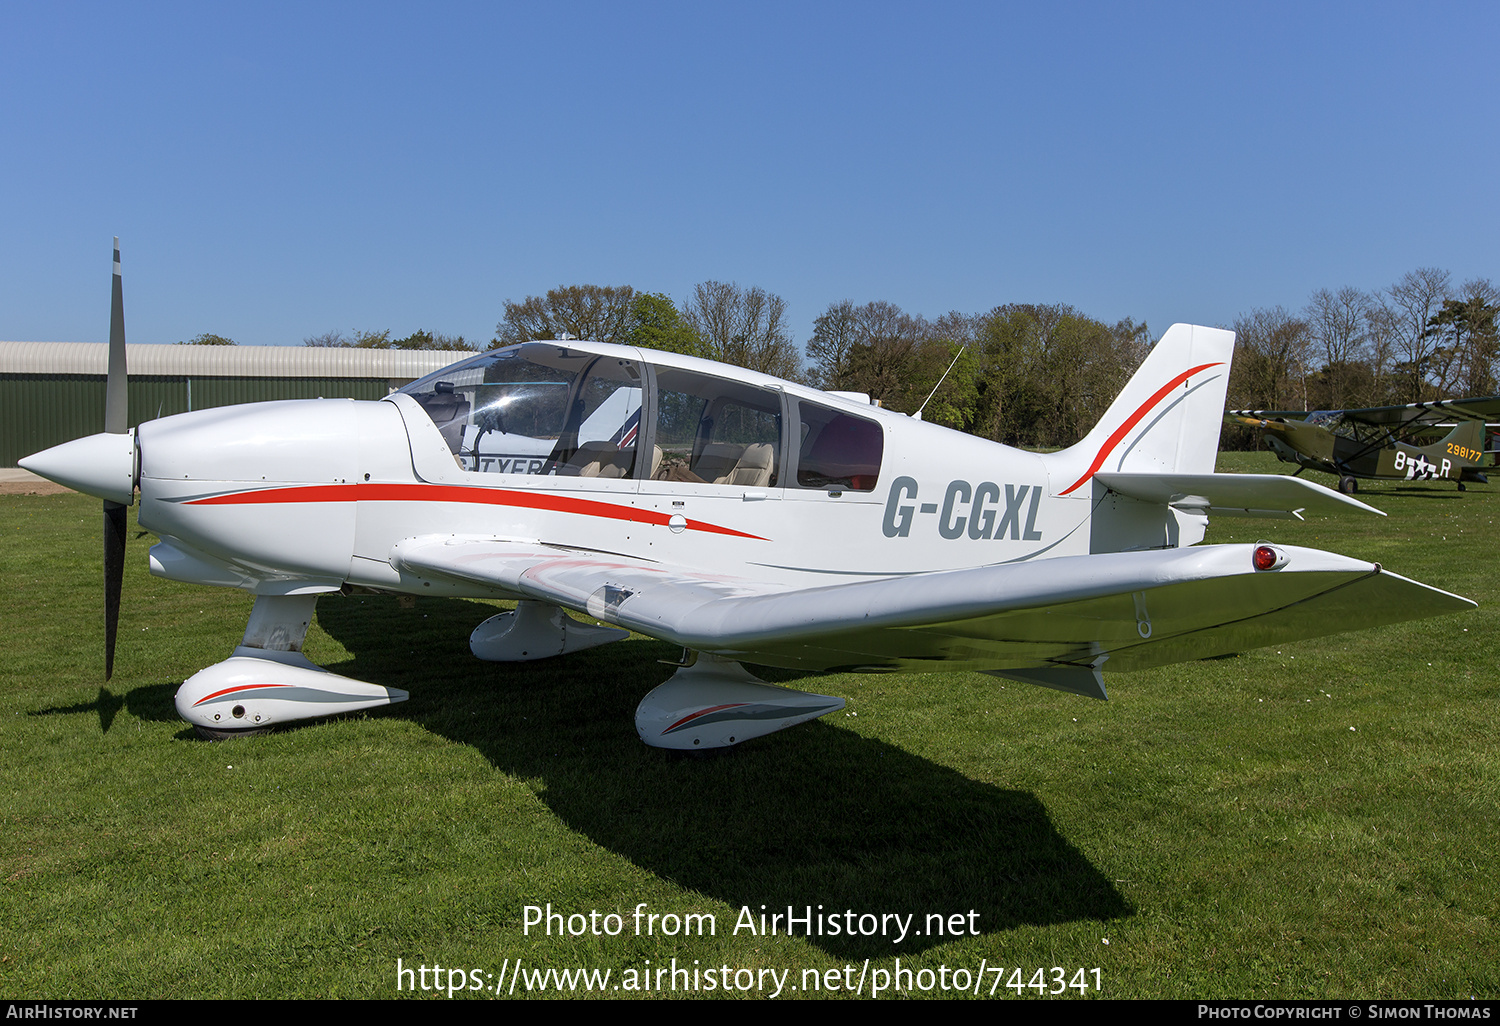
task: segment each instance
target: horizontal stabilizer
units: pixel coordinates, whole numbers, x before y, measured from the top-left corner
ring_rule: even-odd
[[[1384,516],[1380,510],[1314,482],[1284,475],[1240,474],[1154,474],[1101,472],[1094,475],[1095,481],[1128,498],[1170,506],[1190,512],[1214,515],[1298,519],[1304,509],[1326,514],[1358,510]]]

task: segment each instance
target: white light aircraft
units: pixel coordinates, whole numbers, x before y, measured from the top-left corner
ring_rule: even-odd
[[[1133,670],[1470,608],[1475,604],[1350,557],[1277,544],[1200,545],[1209,515],[1297,517],[1303,509],[1379,511],[1314,483],[1286,476],[1213,473],[1234,338],[1232,332],[1173,325],[1087,438],[1065,451],[1035,455],[756,372],[673,354],[575,340],[526,343],[468,358],[378,401],[284,401],[202,410],[125,427],[124,329],[116,242],[107,430],[27,457],[23,467],[106,501],[106,673],[112,663],[126,507],[140,490],[139,524],[161,537],[150,553],[151,572],[173,580],[240,588],[257,596],[243,640],[230,657],[188,678],[175,697],[178,712],[204,734],[220,737],[404,700],[407,693],[331,674],[300,654],[319,594],[344,591],[516,599],[518,607],[482,622],[470,638],[476,657],[501,662],[544,659],[622,639],[632,630],[684,647],[682,666],[638,705],[636,727],[646,744],[691,750],[728,746],[841,709],[842,699],[765,685],[742,662],[818,671],[971,670],[1104,699],[1103,670]]]

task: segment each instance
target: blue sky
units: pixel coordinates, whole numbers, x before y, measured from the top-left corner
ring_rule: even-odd
[[[130,340],[168,343],[210,331],[255,344],[291,344],[332,329],[434,330],[488,342],[505,302],[569,283],[626,284],[682,299],[698,280],[732,280],[783,295],[800,345],[831,301],[887,299],[914,313],[977,312],[1005,302],[1065,302],[1104,320],[1225,324],[1256,306],[1300,307],[1314,288],[1383,287],[1419,265],[1448,268],[1456,280],[1496,276],[1500,6],[1492,3],[699,4],[558,2],[543,4],[4,4],[0,24],[0,339],[102,341],[107,337],[110,236],[122,236]]]

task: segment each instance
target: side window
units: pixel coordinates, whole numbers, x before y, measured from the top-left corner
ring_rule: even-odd
[[[798,408],[801,425],[801,442],[797,467],[797,484],[810,488],[836,487],[856,491],[873,491],[878,481],[883,453],[883,431],[877,422],[804,401],[798,401]]]
[[[632,362],[624,360],[599,359],[590,369],[577,398],[576,447],[558,470],[558,474],[607,478],[630,478],[634,476],[637,437],[639,432],[642,390],[639,372]]]
[[[746,487],[772,487],[778,485],[781,419],[779,394],[737,382],[674,369],[657,368],[657,414],[650,475],[653,479]]]

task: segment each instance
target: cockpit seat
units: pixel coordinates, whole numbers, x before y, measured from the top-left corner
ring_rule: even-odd
[[[583,477],[622,478],[629,476],[633,466],[634,449],[622,450],[612,443],[605,441],[589,441],[582,444],[565,465],[564,473]]]
[[[691,469],[705,483],[745,487],[766,487],[771,483],[774,467],[775,447],[768,443],[741,445],[730,443],[711,443],[705,446]]]
[[[746,446],[736,466],[729,476],[727,484],[746,487],[767,487],[771,484],[775,451],[773,446],[767,443],[754,443]]]
[[[737,444],[716,442],[705,445],[691,467],[692,472],[705,483],[718,484],[728,484],[743,454],[745,447]]]

